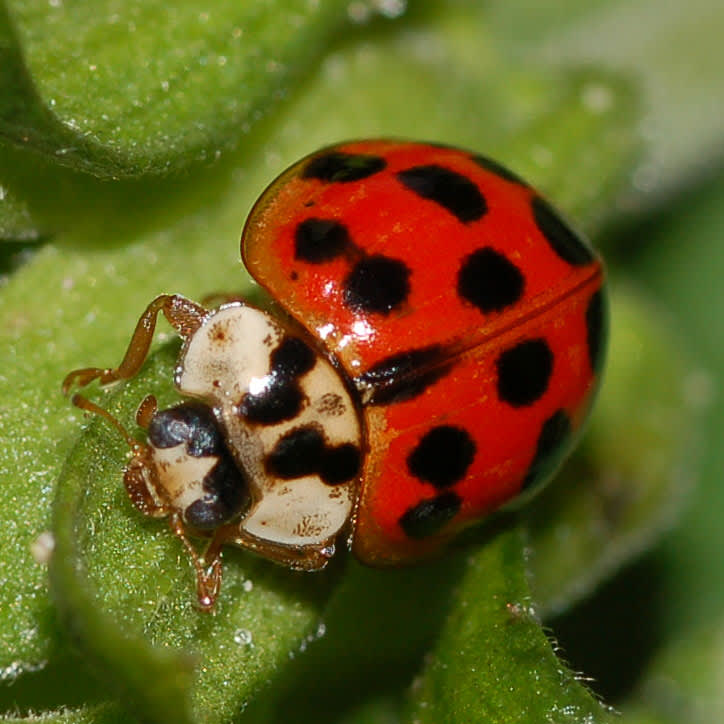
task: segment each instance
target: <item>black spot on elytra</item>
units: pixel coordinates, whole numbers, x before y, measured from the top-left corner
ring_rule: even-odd
[[[317,426],[310,425],[290,430],[277,443],[266,459],[266,467],[269,472],[283,479],[292,479],[308,475],[317,474],[326,484],[333,485],[347,482],[355,478],[360,469],[361,457],[359,448],[350,442],[334,446],[327,443],[322,432]]]
[[[403,261],[380,255],[371,255],[355,263],[344,282],[344,303],[353,310],[362,312],[387,314],[404,303],[410,292],[410,270]]]
[[[527,187],[528,185],[525,181],[501,164],[487,157],[476,154],[471,156],[471,159],[482,168],[508,181]]]
[[[581,266],[593,262],[595,258],[592,252],[583,239],[579,236],[565,223],[554,209],[543,198],[535,196],[531,202],[532,209],[536,225],[546,239],[553,250],[561,259],[574,266]]]
[[[585,314],[587,333],[587,344],[589,359],[592,370],[596,373],[600,372],[603,363],[608,324],[606,298],[600,288],[590,298]]]
[[[385,169],[387,165],[385,159],[374,155],[345,153],[338,151],[328,151],[315,156],[307,164],[301,174],[302,178],[320,180],[325,182],[344,183],[360,180],[368,177]]]
[[[341,223],[335,220],[315,218],[310,218],[301,222],[297,227],[295,233],[295,259],[312,264],[322,264],[333,260],[343,254],[350,245],[350,238],[346,227]]]
[[[496,363],[498,375],[498,394],[500,399],[514,407],[530,405],[540,399],[547,390],[553,367],[553,354],[544,339],[533,339],[522,342],[502,352]]]
[[[522,490],[528,489],[535,485],[545,482],[554,472],[561,460],[571,436],[571,423],[569,417],[564,410],[560,409],[556,412],[543,423],[537,442],[535,455],[522,484]]]
[[[455,492],[447,491],[433,498],[424,500],[406,511],[399,519],[400,526],[409,538],[420,539],[434,535],[457,514],[461,506],[461,499]]]
[[[264,389],[257,394],[245,393],[239,405],[239,412],[248,422],[266,425],[271,425],[294,418],[301,410],[305,398],[299,386],[298,378],[312,369],[316,361],[315,352],[302,340],[296,337],[286,336],[272,353],[270,357],[271,368]]]
[[[366,404],[383,405],[409,400],[421,394],[448,372],[454,362],[446,361],[442,354],[443,348],[437,344],[396,354],[383,359],[373,365],[355,379],[355,383],[365,396]]]
[[[464,259],[459,271],[457,289],[459,296],[476,306],[483,313],[500,311],[516,302],[522,297],[525,285],[523,275],[517,266],[504,255],[490,247],[484,247],[473,252]]]
[[[182,512],[186,522],[198,529],[213,529],[237,516],[248,505],[250,497],[248,480],[245,474],[235,463],[225,445],[223,434],[211,409],[202,403],[193,401],[182,403],[174,407],[157,412],[152,418],[148,431],[149,443],[158,448],[167,448],[185,444],[186,453],[194,457],[211,457],[216,459],[216,464],[211,468],[202,481],[203,494]]]
[[[435,202],[450,212],[463,223],[467,223],[479,220],[487,211],[487,203],[476,185],[468,178],[447,168],[435,164],[415,167],[398,172],[397,178],[404,186],[422,198]]]
[[[446,425],[440,425],[432,428],[423,436],[407,458],[408,471],[414,476],[439,488],[445,488],[462,480],[475,455],[476,446],[468,432],[463,428]]]

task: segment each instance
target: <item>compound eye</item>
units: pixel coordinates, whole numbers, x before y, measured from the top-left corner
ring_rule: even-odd
[[[201,402],[189,401],[155,413],[148,428],[149,442],[156,448],[171,448],[185,443],[187,453],[194,457],[204,457],[218,454],[220,450],[225,450],[222,433],[211,409]]]
[[[211,530],[240,516],[248,507],[250,500],[250,489],[246,473],[237,466],[225,444],[224,433],[211,408],[194,400],[155,413],[148,430],[149,441],[154,448],[158,477],[166,493],[188,524],[200,530]]]

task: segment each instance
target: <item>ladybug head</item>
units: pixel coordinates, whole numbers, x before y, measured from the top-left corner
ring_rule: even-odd
[[[148,427],[149,450],[146,454],[144,481],[152,496],[160,506],[180,513],[183,521],[195,529],[204,530],[214,529],[239,517],[248,507],[250,499],[248,476],[238,467],[224,443],[224,435],[212,410],[206,405],[197,401],[187,401],[167,409],[153,412]],[[131,463],[126,472],[126,487],[135,503],[132,491],[138,484],[138,472]]]

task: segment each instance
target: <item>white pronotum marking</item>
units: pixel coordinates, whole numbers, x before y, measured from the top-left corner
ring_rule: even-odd
[[[296,380],[304,396],[300,411],[294,418],[274,424],[249,424],[238,414],[238,405],[246,393],[262,394],[273,381],[271,374],[271,355],[288,333],[276,320],[258,309],[235,302],[210,312],[200,329],[188,340],[181,357],[176,378],[178,388],[182,393],[200,398],[212,405],[223,426],[237,463],[243,466],[250,478],[252,505],[240,525],[243,530],[261,539],[278,544],[319,548],[336,536],[351,513],[357,480],[332,486],[325,483],[315,474],[283,481],[266,471],[265,460],[283,435],[293,429],[312,424],[322,429],[328,445],[351,443],[361,448],[361,431],[356,408],[338,372],[323,355],[318,355],[314,367]]]

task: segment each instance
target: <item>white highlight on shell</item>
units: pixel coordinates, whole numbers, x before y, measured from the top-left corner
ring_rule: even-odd
[[[365,319],[361,319],[355,321],[352,325],[352,330],[355,336],[359,339],[369,339],[374,333],[374,329]]]
[[[325,340],[335,329],[335,325],[331,323],[326,324],[321,326],[316,329],[317,333],[322,340]]]
[[[252,377],[249,381],[249,393],[253,395],[259,395],[267,391],[269,387],[271,378],[268,374],[263,377]]]

